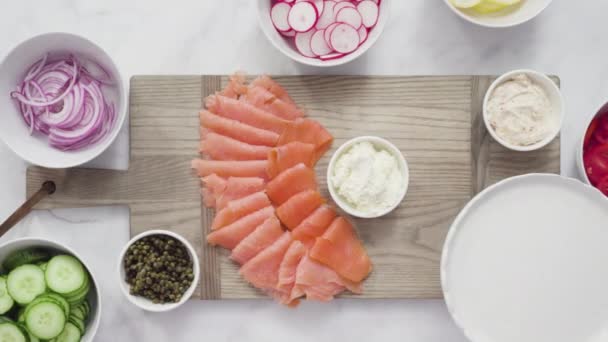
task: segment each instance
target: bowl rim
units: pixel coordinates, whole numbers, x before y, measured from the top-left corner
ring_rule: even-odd
[[[259,5],[257,6],[258,18],[258,23],[268,41],[270,41],[272,45],[284,55],[292,60],[305,65],[322,68],[338,66],[346,64],[359,58],[374,46],[378,40],[382,35],[387,24],[390,20],[390,8],[391,4],[390,0],[382,0],[381,5],[386,2],[386,12],[383,16],[379,15],[379,19],[375,26],[372,27],[373,30],[378,30],[378,34],[371,38],[369,38],[354,51],[340,58],[323,61],[316,58],[312,58],[296,55],[298,52],[272,39],[270,29],[274,29],[274,27],[270,27],[264,24],[263,13],[260,9]],[[271,0],[258,0],[257,3],[263,2],[271,2]]]
[[[123,294],[132,304],[141,309],[152,312],[167,312],[175,309],[187,302],[192,296],[194,291],[198,286],[200,275],[200,268],[198,256],[192,245],[181,235],[168,230],[155,229],[140,233],[131,238],[125,245],[121,251],[118,260],[117,270],[121,291]],[[147,303],[142,303],[134,299],[137,297],[130,294],[128,288],[129,287],[124,278],[123,261],[129,247],[135,242],[144,237],[152,235],[163,235],[173,237],[182,243],[188,251],[193,262],[194,276],[192,283],[182,297],[179,302],[175,303],[156,304],[151,302]]]
[[[543,148],[549,144],[560,134],[563,124],[565,112],[565,108],[564,97],[560,89],[550,77],[537,71],[529,69],[517,69],[505,73],[494,80],[484,95],[482,106],[482,114],[485,127],[489,133],[499,144],[508,149],[519,152],[529,152],[538,150]],[[539,84],[546,92],[553,93],[558,100],[559,111],[556,115],[558,116],[558,124],[553,132],[544,139],[535,144],[524,146],[513,145],[498,136],[494,129],[490,125],[486,108],[489,101],[490,97],[496,88],[512,77],[520,74],[524,74],[536,78],[544,80],[548,87],[543,84]]]
[[[498,24],[485,22],[467,14],[458,8],[453,5],[450,0],[444,0],[448,7],[461,18],[471,23],[484,27],[493,29],[508,28],[517,26],[525,23],[532,20],[540,15],[554,0],[548,0],[544,6],[540,7],[538,11],[530,16],[529,17],[514,21],[510,23]]]
[[[102,299],[101,290],[98,284],[99,284],[91,268],[86,263],[82,256],[73,249],[65,244],[55,240],[41,237],[20,237],[22,238],[11,239],[0,244],[0,250],[1,250],[10,245],[23,242],[32,243],[34,247],[37,243],[47,243],[58,246],[74,256],[82,263],[87,270],[93,282],[95,290],[95,295],[97,300],[95,313],[97,319],[88,322],[86,326],[87,327],[86,332],[90,332],[89,341],[93,341],[97,334],[102,317]]]
[[[386,215],[390,213],[403,203],[409,188],[410,174],[409,165],[405,157],[399,148],[389,141],[381,137],[375,136],[367,135],[353,138],[342,144],[333,154],[328,165],[326,174],[327,186],[331,197],[338,206],[347,213],[358,218],[378,218]],[[398,159],[400,168],[405,181],[398,201],[394,204],[382,211],[374,213],[368,213],[357,210],[348,204],[340,198],[332,184],[331,174],[338,157],[342,155],[345,151],[357,143],[366,141],[372,142],[375,145],[379,145],[389,150]]]
[[[115,141],[118,135],[122,129],[128,115],[128,105],[129,101],[128,90],[128,85],[124,76],[124,73],[105,48],[91,39],[78,34],[64,31],[52,31],[27,37],[8,49],[6,54],[0,60],[0,67],[6,62],[7,58],[13,54],[18,48],[32,40],[52,36],[68,36],[82,41],[93,46],[101,51],[105,55],[116,70],[118,78],[117,83],[119,87],[118,94],[121,98],[122,105],[116,109],[117,119],[112,130],[103,141],[97,143],[101,146],[99,151],[86,158],[72,163],[66,163],[56,162],[48,163],[36,161],[19,153],[17,149],[2,136],[0,134],[0,140],[16,155],[23,160],[31,164],[52,169],[59,169],[76,167],[88,163],[103,154]]]

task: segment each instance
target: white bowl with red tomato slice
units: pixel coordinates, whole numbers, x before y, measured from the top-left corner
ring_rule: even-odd
[[[581,176],[586,183],[590,184],[598,189],[608,197],[608,103],[600,108],[597,112],[590,120],[585,129],[585,133],[580,143],[577,160],[579,169]]]

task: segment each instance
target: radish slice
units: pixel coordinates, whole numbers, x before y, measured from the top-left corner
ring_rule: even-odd
[[[294,30],[291,30],[287,31],[279,31],[281,34],[282,35],[286,37],[295,37],[296,33]]]
[[[281,0],[284,2],[288,3],[292,3],[296,0]]]
[[[319,15],[324,11],[325,3],[325,1],[323,0],[295,0],[296,3],[299,2],[305,1],[310,2],[315,6]]]
[[[331,35],[332,31],[341,23],[334,23],[325,29],[324,37],[328,45],[331,47]]]
[[[306,1],[302,1],[294,4],[291,8],[288,15],[288,22],[290,27],[297,32],[306,32],[312,29],[315,25],[318,19],[318,15],[316,7],[310,2]]]
[[[350,2],[338,2],[334,7],[334,13],[337,14],[341,9],[349,7],[352,8],[356,8],[356,6]]]
[[[322,12],[316,25],[316,29],[320,30],[325,29],[330,25],[335,22],[334,6],[338,3],[334,1],[329,0],[331,1],[326,1],[323,12]]]
[[[364,0],[357,5],[357,9],[361,15],[364,26],[368,28],[375,26],[378,20],[379,14],[379,7],[374,1],[370,0]]]
[[[311,30],[307,32],[300,32],[296,34],[295,39],[295,45],[298,50],[303,56],[313,58],[318,56],[312,52],[311,47],[311,43],[312,37],[316,32],[315,30]]]
[[[360,41],[360,45],[362,44],[367,40],[368,36],[368,32],[366,27],[365,26],[361,26],[358,30]]]
[[[339,11],[336,15],[336,21],[346,23],[357,29],[362,26],[362,16],[356,8],[346,7]]]
[[[319,56],[326,55],[332,52],[333,50],[326,41],[324,37],[325,30],[320,30],[315,32],[312,36],[310,44],[311,44],[311,50],[315,55]]]
[[[319,57],[319,59],[323,60],[324,61],[336,59],[342,58],[346,54],[338,53],[333,53],[325,55]]]
[[[292,7],[292,6],[285,2],[279,2],[274,5],[271,9],[270,16],[271,14],[271,20],[274,26],[277,30],[281,32],[286,31],[290,31],[291,28],[288,22],[288,16]]]
[[[333,49],[337,52],[342,53],[350,53],[356,50],[360,42],[358,30],[345,23],[341,23],[332,30],[330,37],[330,44]]]

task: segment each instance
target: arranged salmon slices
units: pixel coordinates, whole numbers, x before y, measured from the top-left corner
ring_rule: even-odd
[[[343,277],[353,282],[359,282],[366,278],[371,271],[372,267],[371,262],[362,243],[358,238],[352,224],[342,217],[338,217],[332,223],[321,237],[316,239],[316,241],[310,252],[310,256],[315,260],[330,267]]]
[[[274,94],[262,87],[250,87],[241,99],[246,102],[260,109],[287,120],[294,120],[304,116],[304,113],[292,103],[283,100],[279,98]]]
[[[276,211],[277,216],[288,229],[293,230],[312,213],[326,201],[317,190],[306,190],[308,191],[301,192],[293,196],[288,200],[277,208]]]
[[[334,220],[337,215],[334,209],[328,205],[322,205],[313,212],[296,227],[292,232],[293,239],[300,241],[311,248],[317,237],[320,237],[324,233]]]
[[[191,168],[201,180],[201,193],[204,205],[216,210],[206,242],[231,250],[230,258],[241,267],[239,273],[251,285],[267,294],[282,304],[292,307],[297,306],[301,298],[326,302],[347,290],[357,294],[362,293],[363,282],[372,270],[371,262],[354,226],[333,208],[320,193],[314,168],[316,163],[331,146],[333,138],[319,122],[304,117],[304,113],[295,103],[284,88],[268,76],[258,77],[247,85],[244,76],[236,74],[230,78],[225,88],[205,100],[206,108],[199,112],[201,139],[199,149],[200,157],[192,161]]]
[[[295,141],[311,144],[315,146],[315,161],[319,160],[328,149],[330,148],[333,141],[333,137],[319,122],[305,118],[303,119],[298,119],[292,122],[289,122],[279,138],[278,145],[285,145]]]
[[[271,203],[266,193],[261,191],[247,196],[245,197],[228,202],[226,206],[218,212],[214,218],[211,228],[213,230],[218,229],[230,224],[247,215],[258,210],[262,209],[271,205]]]
[[[316,159],[315,145],[295,141],[285,145],[271,149],[267,156],[268,163],[267,168],[267,174],[272,179],[279,175],[282,172],[296,165],[301,163],[310,168],[314,167]]]
[[[273,147],[277,145],[280,135],[274,132],[268,131],[244,124],[238,121],[225,118],[214,114],[205,110],[201,110],[199,117],[201,124],[201,128],[241,141],[248,144],[267,146]],[[201,137],[205,138],[205,131],[201,130]]]
[[[228,225],[214,231],[207,236],[207,241],[213,245],[218,245],[228,249],[233,249],[246,237],[251,233],[261,224],[269,218],[274,217],[274,209],[272,205],[254,212]]]
[[[275,215],[267,219],[260,225],[249,235],[245,238],[232,250],[231,259],[242,265],[248,261],[277,240],[284,232],[279,221]]]
[[[271,201],[276,205],[280,205],[284,203],[293,196],[303,191],[310,190],[317,190],[317,185],[316,176],[314,170],[304,164],[300,163],[282,172],[268,183],[266,187],[266,192]]]

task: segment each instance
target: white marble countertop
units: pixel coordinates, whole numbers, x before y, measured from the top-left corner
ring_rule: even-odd
[[[500,30],[477,27],[458,18],[439,0],[394,0],[392,19],[376,46],[360,59],[348,65],[329,70],[320,70],[296,64],[274,49],[259,30],[253,0],[128,0],[83,1],[79,0],[23,0],[0,2],[0,56],[5,55],[13,45],[33,35],[50,31],[66,31],[86,36],[103,46],[128,76],[140,74],[223,74],[242,69],[250,73],[293,74],[333,73],[338,74],[430,75],[451,74],[499,74],[515,68],[530,68],[561,76],[567,109],[562,141],[562,170],[565,175],[575,176],[575,147],[586,120],[608,98],[608,47],[605,43],[608,2],[601,0],[574,1],[556,0],[538,19],[518,27]],[[128,210],[116,207],[32,213],[3,239],[19,236],[46,236],[67,243],[85,256],[101,283],[103,302],[103,315],[97,341],[310,341],[389,341],[458,342],[466,340],[455,327],[441,301],[373,301],[339,300],[329,305],[306,303],[296,310],[288,310],[269,301],[192,301],[175,312],[164,314],[144,313],[125,302],[116,284],[116,256],[128,237]],[[0,221],[8,216],[24,199],[26,165],[0,143]],[[110,168],[125,168],[127,164],[126,133],[94,164]]]

